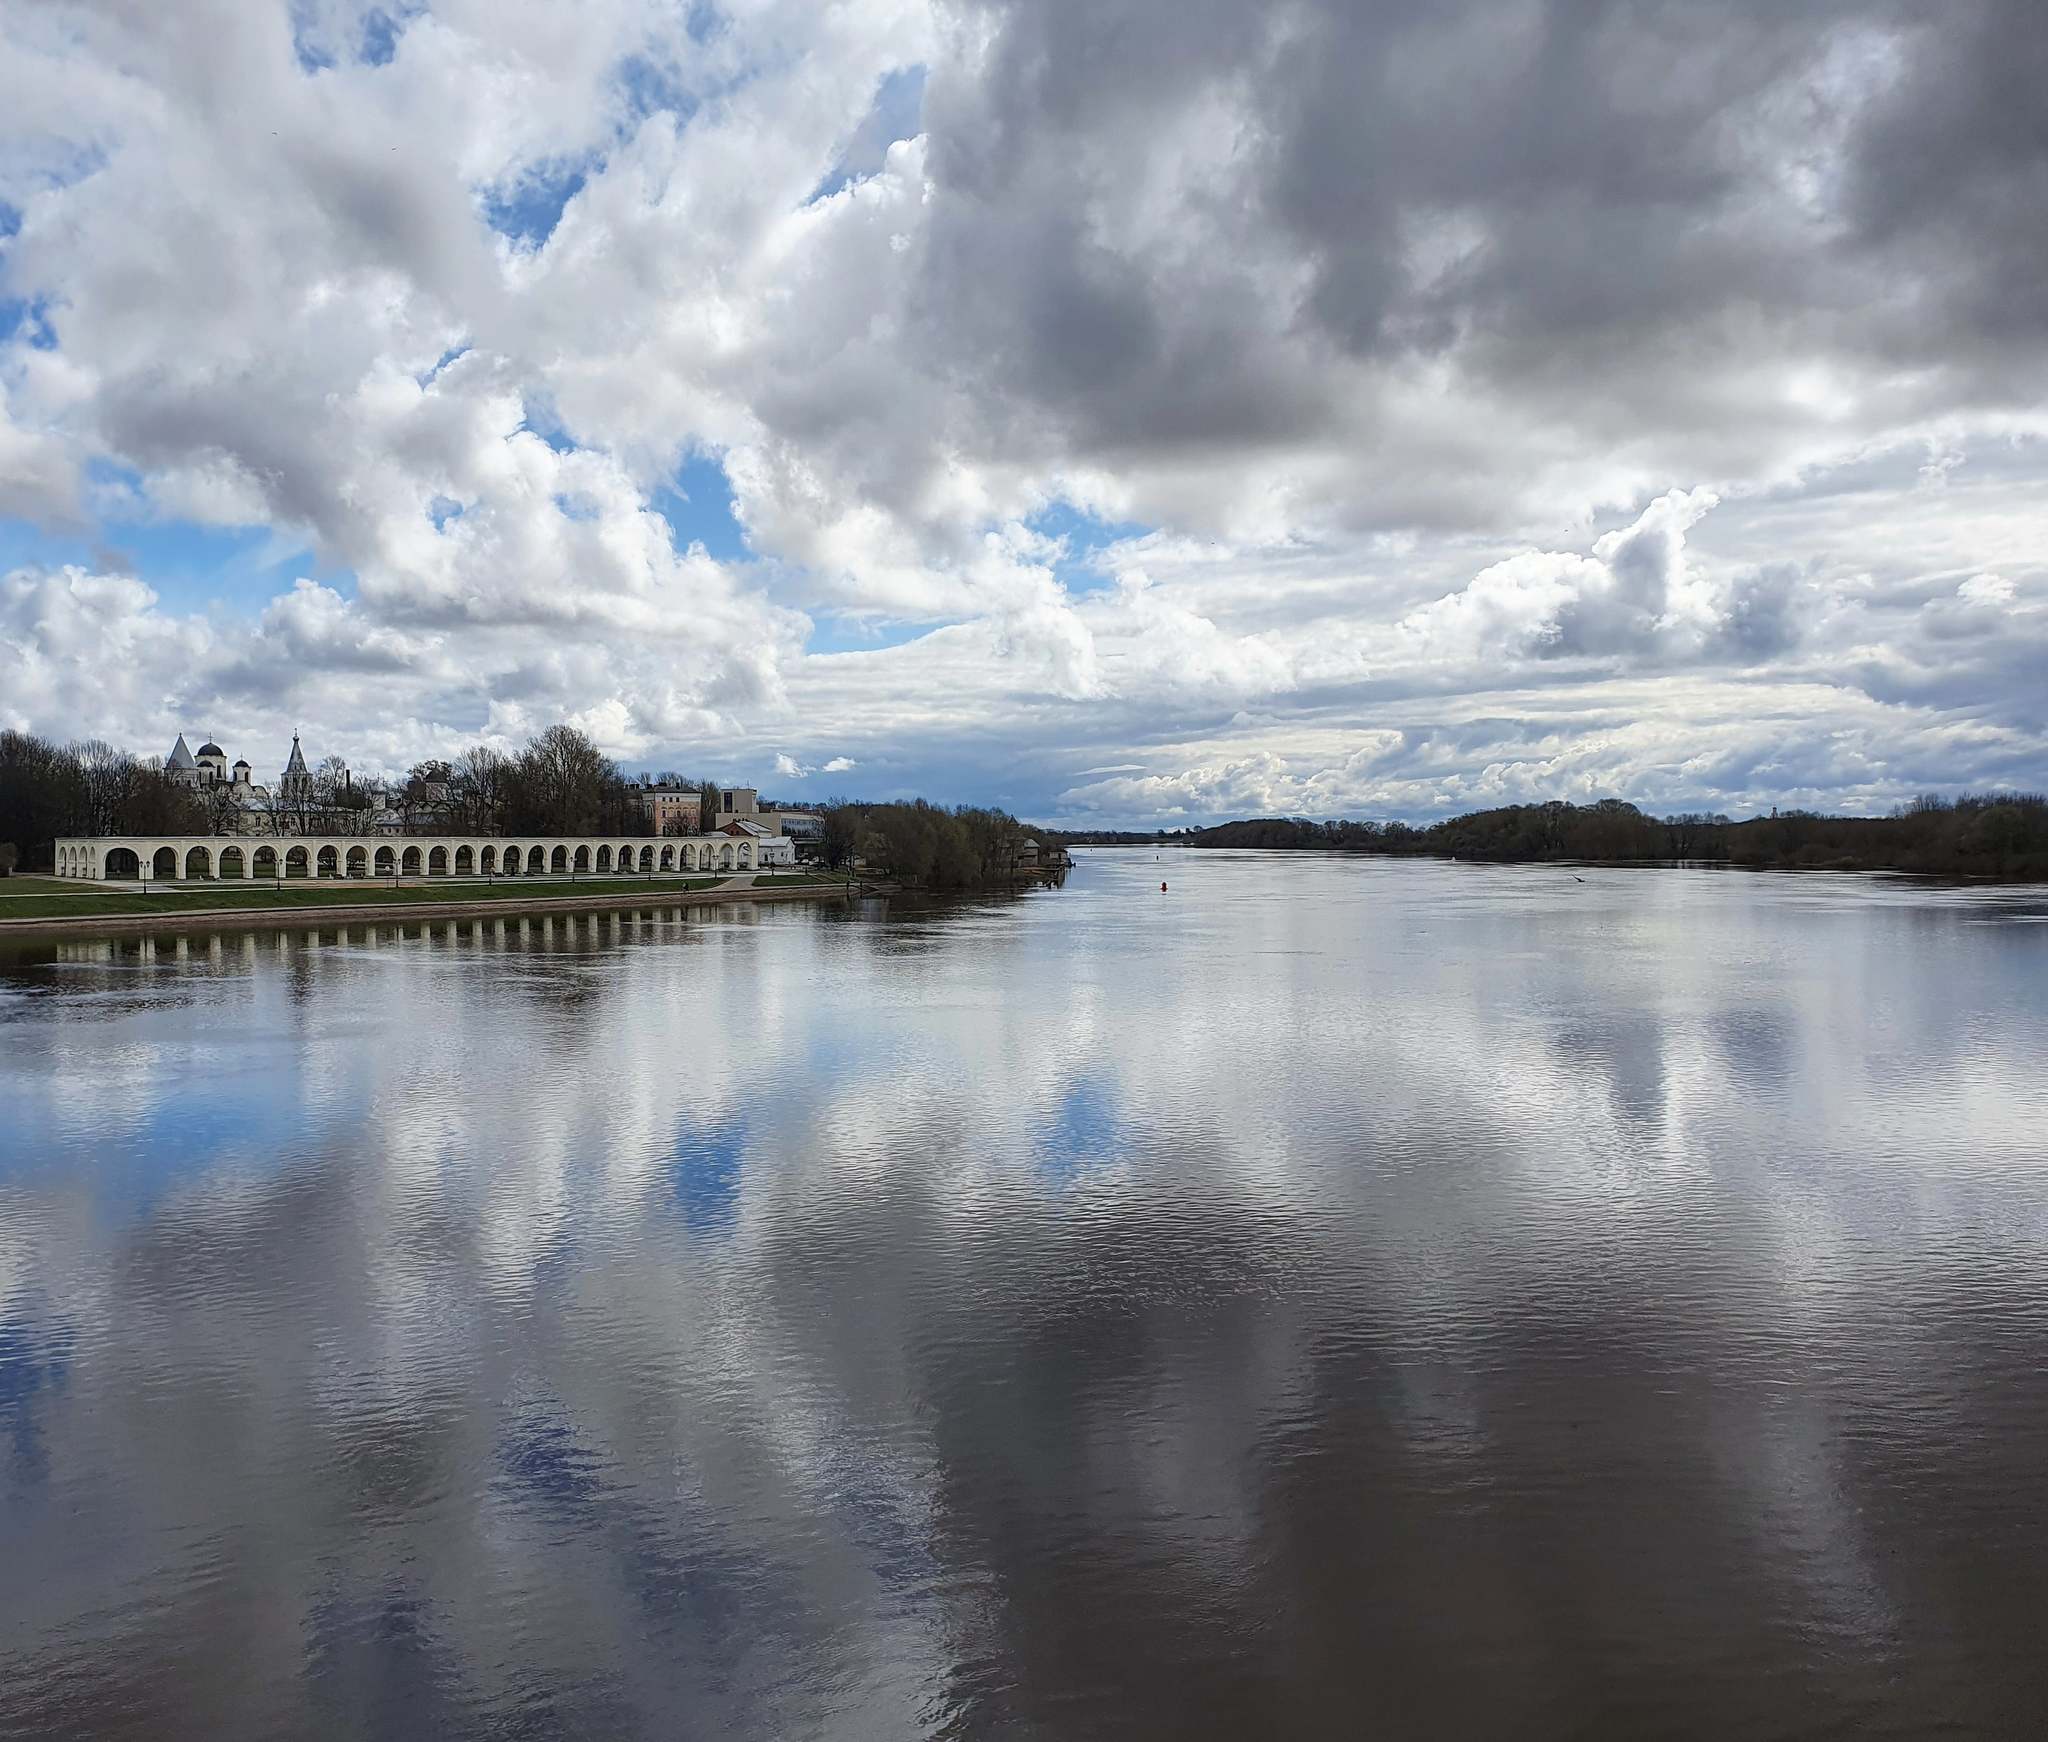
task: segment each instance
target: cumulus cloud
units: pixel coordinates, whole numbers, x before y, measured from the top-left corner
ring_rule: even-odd
[[[1714,656],[1759,658],[1784,651],[1797,637],[1795,574],[1781,567],[1713,579],[1687,560],[1686,535],[1719,501],[1713,491],[1670,492],[1654,500],[1632,524],[1597,538],[1589,555],[1525,550],[1486,568],[1467,585],[1403,619],[1402,629],[1426,655],[1474,660],[1519,656],[1561,659],[1676,660]]]
[[[0,626],[0,714],[17,723],[154,742],[197,708],[253,737],[313,723],[357,758],[408,757],[576,718],[615,752],[745,775],[774,764],[1090,814],[1441,803],[1553,781],[1680,798],[1834,779],[1847,799],[2000,777],[2048,783],[2040,714],[2046,145],[2023,117],[2048,66],[2048,16],[2026,0],[1773,0],[1551,8],[1514,0],[1254,8],[1217,0],[777,0],[679,10],[664,0],[443,0],[399,10],[359,0],[202,0],[174,9],[51,4],[13,18],[0,78],[0,516],[12,530]],[[305,556],[256,602],[168,572],[149,532],[260,532]],[[1856,752],[1793,770],[1762,744],[1760,693],[1806,711],[1796,734]],[[685,465],[723,468],[730,526],[674,515]],[[91,634],[134,663],[129,691],[95,681]],[[1379,733],[1440,759],[1395,779]],[[96,544],[136,553],[125,578],[78,559]]]
[[[773,758],[774,773],[780,778],[793,781],[805,779],[816,773],[835,774],[851,771],[859,765],[854,759],[841,755],[832,756],[815,766],[803,763],[784,752],[776,752]]]

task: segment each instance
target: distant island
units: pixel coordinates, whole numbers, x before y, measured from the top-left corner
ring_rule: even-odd
[[[1856,818],[1785,809],[1746,822],[1697,812],[1658,818],[1616,798],[1582,806],[1560,801],[1477,811],[1421,827],[1399,822],[1262,818],[1171,832],[1044,833],[1061,844],[1170,844],[1199,848],[1254,848],[1450,858],[1491,862],[1708,863],[1763,869],[1886,870],[1944,876],[2020,880],[2048,879],[2048,795],[1996,793],[1946,797],[1925,794],[1886,818]]]

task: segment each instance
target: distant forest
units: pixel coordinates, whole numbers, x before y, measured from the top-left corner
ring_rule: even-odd
[[[1497,862],[1575,861],[1609,863],[1690,861],[1759,868],[1884,870],[2022,880],[2048,879],[2048,798],[2038,794],[1980,794],[1952,798],[1927,794],[1883,818],[1847,818],[1790,810],[1743,822],[1704,813],[1657,818],[1614,798],[1583,806],[1557,801],[1474,812],[1431,825],[1273,818],[1239,821],[1179,834],[1069,837],[1094,840],[1169,841],[1196,847],[1291,849],[1442,857]]]

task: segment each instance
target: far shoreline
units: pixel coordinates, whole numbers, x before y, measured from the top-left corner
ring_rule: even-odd
[[[1424,849],[1382,852],[1330,846],[1210,846],[1184,841],[1133,842],[1076,840],[1069,851],[1177,851],[1195,855],[1222,853],[1258,854],[1283,859],[1298,857],[1380,864],[1422,863],[1508,870],[1548,869],[1579,870],[1696,871],[1730,875],[1845,876],[1887,878],[1937,887],[1999,889],[2048,888],[2048,874],[1929,870],[1882,864],[1840,862],[1764,863],[1702,858],[1506,858]]]

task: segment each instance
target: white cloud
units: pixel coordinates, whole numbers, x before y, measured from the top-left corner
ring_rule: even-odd
[[[422,10],[198,0],[173,10],[52,5],[22,14],[0,77],[0,305],[0,515],[40,529],[0,599],[0,717],[153,746],[195,709],[253,740],[302,724],[360,760],[399,759],[575,718],[619,755],[798,779],[818,770],[951,797],[1201,811],[1368,802],[1428,808],[1497,790],[1766,794],[1770,772],[1864,792],[2006,778],[2044,785],[2041,282],[2037,148],[1984,119],[2028,16],[1974,5],[1924,54],[1924,18],[1884,0],[1616,18],[1598,41],[1506,0],[1445,9],[1175,7],[1133,0],[1106,34],[1094,0],[730,4],[707,31],[658,0],[446,0]],[[256,529],[303,556],[269,602],[206,604],[147,536],[177,524]],[[676,539],[657,507],[686,457],[723,463],[744,548]],[[1105,553],[1044,531],[1071,508],[1139,530]],[[1767,731],[1858,749],[1793,770],[1768,755]],[[126,690],[95,677],[94,636],[134,675]],[[1383,733],[1432,759],[1396,779]],[[110,573],[129,527],[140,580]],[[1758,724],[1760,688],[1793,711]]]

